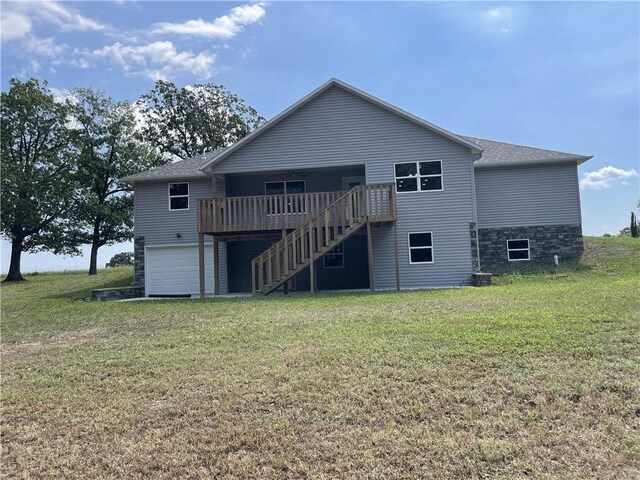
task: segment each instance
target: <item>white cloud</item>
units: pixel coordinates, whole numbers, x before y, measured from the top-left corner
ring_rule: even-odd
[[[83,31],[92,30],[102,30],[107,27],[94,20],[83,16],[73,9],[56,1],[50,0],[36,3],[33,7],[33,13],[36,18],[58,25],[64,31],[79,30]],[[32,2],[25,2],[26,5]]]
[[[0,16],[0,35],[1,41],[5,41],[23,37],[29,33],[31,29],[31,22],[28,16],[15,12],[7,12],[4,8]]]
[[[184,35],[201,36],[211,38],[230,39],[243,30],[244,26],[257,22],[267,14],[264,8],[264,3],[256,3],[233,8],[229,14],[215,18],[212,22],[208,22],[202,19],[192,20],[182,23],[169,23],[165,22],[156,24],[152,33],[157,34],[174,33]]]
[[[484,10],[480,13],[480,19],[485,29],[496,33],[505,34],[509,33],[513,29],[515,21],[515,13],[512,7],[504,6],[497,7]]]
[[[69,65],[73,67],[82,69],[86,69],[90,68],[91,64],[88,60],[84,58],[79,58],[81,59],[72,59],[69,61]]]
[[[40,63],[33,59],[30,62],[30,66],[32,71],[37,74],[40,71],[41,67]]]
[[[593,172],[586,172],[583,174],[583,178],[580,182],[580,188],[588,190],[599,190],[612,187],[617,184],[628,185],[629,183],[627,180],[638,176],[638,172],[634,169],[626,170],[621,169],[611,166],[607,166]]]
[[[44,38],[39,38],[32,35],[28,35],[23,44],[27,51],[38,55],[51,57],[59,55],[63,53],[67,49],[67,45],[58,45],[52,37]]]
[[[49,86],[48,88],[50,92],[54,98],[54,101],[61,103],[62,103],[69,98],[71,98],[71,93],[69,89],[62,89],[54,87]]]
[[[93,51],[89,53],[92,57],[109,59],[119,65],[126,73],[146,76],[154,80],[167,78],[187,72],[202,78],[210,78],[214,73],[214,66],[216,55],[203,52],[197,54],[187,51],[177,51],[173,43],[169,41],[160,41],[144,45],[131,46],[122,44],[119,42]]]
[[[0,28],[2,41],[23,38],[31,33],[34,22],[51,24],[56,25],[61,31],[82,30],[104,30],[106,26],[77,12],[75,9],[54,0],[40,1],[4,2],[0,17]]]

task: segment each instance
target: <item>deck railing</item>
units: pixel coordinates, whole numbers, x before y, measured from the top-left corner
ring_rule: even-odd
[[[276,195],[254,196],[222,197],[198,200],[198,233],[216,233],[292,229],[300,226],[341,197],[346,192],[314,192],[316,193]]]

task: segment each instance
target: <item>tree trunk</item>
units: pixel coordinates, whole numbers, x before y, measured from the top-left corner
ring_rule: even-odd
[[[97,258],[98,250],[100,247],[100,227],[102,219],[99,217],[94,218],[94,227],[92,237],[90,260],[89,275],[97,275]]]
[[[96,275],[97,273],[97,257],[99,246],[96,242],[93,242],[91,246],[90,263],[89,271],[89,275]]]
[[[25,281],[21,274],[21,263],[22,245],[23,239],[19,239],[14,238],[12,241],[11,254],[10,265],[9,270],[7,276],[4,280],[4,282],[21,281]]]

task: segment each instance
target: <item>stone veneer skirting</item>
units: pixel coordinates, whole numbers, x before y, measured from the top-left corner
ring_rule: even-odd
[[[469,223],[470,235],[470,244],[472,263],[472,267],[474,272],[478,271],[479,267],[478,250],[478,243],[476,226],[476,222]]]
[[[138,236],[134,238],[134,277],[133,286],[139,286],[144,288],[145,282],[145,253],[144,249],[145,245],[145,236]]]
[[[514,239],[529,239],[530,255],[530,261],[548,263],[553,262],[553,256],[558,255],[561,261],[581,256],[583,252],[583,241],[581,225],[568,225],[554,225],[514,227],[478,228],[481,263],[483,271],[494,265],[504,265],[518,263],[508,261],[507,250],[507,240]]]

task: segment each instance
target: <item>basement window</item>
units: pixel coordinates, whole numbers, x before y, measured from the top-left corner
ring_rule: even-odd
[[[189,183],[169,183],[169,210],[189,210]]]
[[[443,185],[442,162],[439,160],[435,161],[414,162],[404,163],[396,163],[394,166],[395,172],[396,192],[402,192],[435,191],[443,190]]]
[[[512,240],[507,240],[508,261],[526,261],[530,260],[530,248],[528,239],[514,239]]]
[[[420,264],[433,263],[433,237],[431,232],[424,232],[420,233],[408,233],[409,257],[409,264]]]
[[[323,266],[325,269],[338,268],[344,268],[344,252],[343,243],[341,243],[328,252],[323,256]]]

